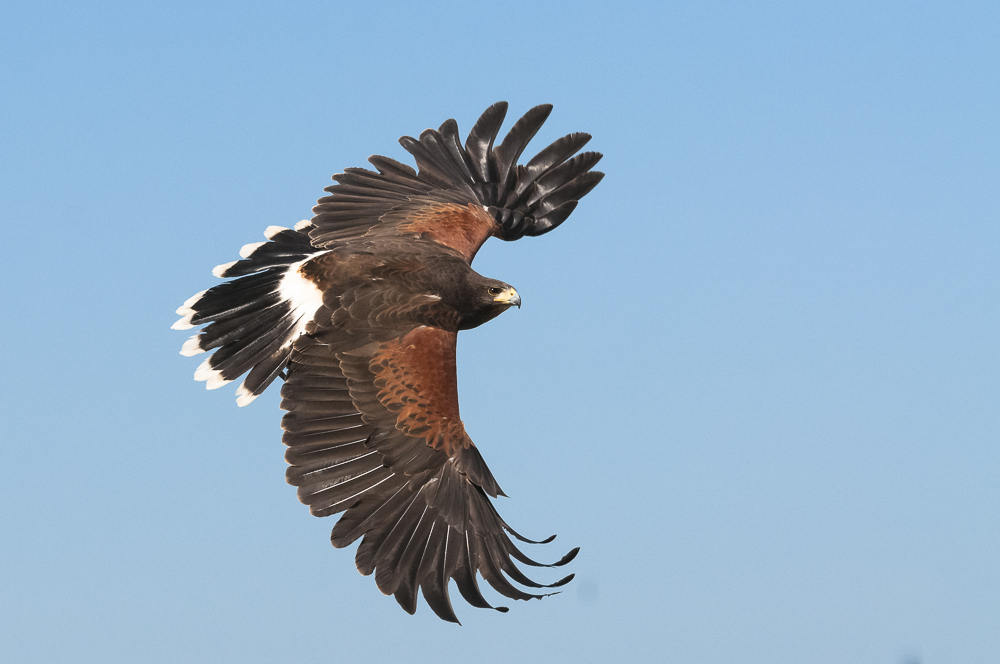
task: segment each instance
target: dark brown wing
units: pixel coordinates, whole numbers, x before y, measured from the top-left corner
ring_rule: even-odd
[[[289,365],[289,376],[282,390],[284,441],[287,446],[288,482],[298,487],[298,496],[317,517],[344,512],[332,532],[332,543],[342,548],[363,537],[356,556],[357,569],[366,575],[374,573],[380,591],[394,596],[406,611],[414,613],[418,587],[433,611],[443,619],[458,622],[448,596],[448,583],[453,578],[465,599],[474,606],[493,609],[478,590],[477,572],[499,593],[516,600],[543,597],[514,587],[506,577],[530,588],[558,587],[572,579],[572,575],[546,587],[531,580],[515,566],[514,561],[539,566],[516,548],[507,533],[523,540],[501,518],[489,500],[502,492],[459,419],[455,367],[455,333],[429,327],[418,327],[397,338],[368,344],[355,350],[336,352],[305,335],[296,341]],[[568,563],[578,553],[576,548],[553,566]]]
[[[602,158],[598,152],[585,152],[573,157],[591,138],[585,133],[571,133],[548,146],[523,166],[516,161],[552,110],[550,105],[535,106],[516,122],[499,146],[493,147],[508,106],[502,101],[487,109],[474,126],[464,145],[459,143],[457,122],[448,119],[438,130],[426,129],[418,139],[403,137],[400,144],[415,157],[419,171],[381,155],[368,159],[378,171],[354,168],[333,176],[338,184],[327,188],[331,195],[319,200],[309,237],[316,247],[326,247],[367,236],[384,235],[425,236],[459,253],[470,263],[481,245],[492,235],[508,241],[546,233],[562,223],[576,207],[578,200],[599,183],[604,173],[589,170]]]

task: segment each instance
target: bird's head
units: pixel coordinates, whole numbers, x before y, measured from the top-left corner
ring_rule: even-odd
[[[459,308],[464,317],[459,329],[470,329],[483,324],[494,318],[513,306],[520,307],[521,303],[520,296],[514,288],[505,282],[493,279],[489,279],[470,271],[469,278],[465,285],[462,304]]]

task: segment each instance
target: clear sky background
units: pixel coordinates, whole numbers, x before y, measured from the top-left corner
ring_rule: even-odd
[[[34,0],[0,7],[0,285],[5,378],[0,388],[0,660],[7,662],[134,662],[619,661],[721,664],[996,664],[1000,657],[1000,7],[996,2],[413,2],[121,2],[63,3]],[[198,360],[177,354],[187,334],[169,329],[183,300],[218,281],[209,272],[273,224],[289,226],[307,216],[332,174],[378,153],[409,159],[395,141],[454,116],[465,134],[485,107],[506,99],[515,118],[538,102],[556,105],[533,149],[571,131],[590,131],[607,177],[560,229],[539,239],[486,245],[475,265],[480,272],[516,285],[525,306],[459,338],[463,420],[508,494],[498,508],[525,535],[561,537],[532,555],[552,559],[579,544],[576,579],[561,595],[498,614],[455,603],[464,627],[442,623],[422,602],[412,618],[354,569],[353,552],[329,547],[331,520],[311,517],[285,482],[276,392],[237,409],[232,386],[210,393],[191,379]]]

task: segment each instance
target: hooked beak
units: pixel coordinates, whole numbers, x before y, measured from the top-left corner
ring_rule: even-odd
[[[510,306],[517,306],[519,309],[521,305],[521,300],[516,290],[512,287],[507,287],[504,291],[494,298],[494,301],[500,303]]]

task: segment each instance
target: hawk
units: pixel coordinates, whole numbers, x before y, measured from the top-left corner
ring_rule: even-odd
[[[270,226],[265,241],[242,246],[239,260],[217,266],[212,274],[228,280],[191,297],[179,308],[174,330],[204,326],[182,346],[182,356],[211,353],[194,374],[212,390],[246,375],[236,392],[239,406],[249,404],[280,376],[288,482],[298,488],[298,497],[316,517],[341,514],[330,539],[338,549],[361,539],[356,555],[357,568],[410,613],[415,613],[418,588],[439,618],[458,623],[447,591],[452,578],[465,600],[475,607],[493,608],[480,593],[477,574],[504,597],[522,600],[546,596],[517,588],[548,589],[568,583],[573,574],[547,586],[531,580],[516,565],[559,567],[574,559],[578,547],[550,566],[533,561],[517,548],[511,538],[539,545],[511,529],[490,500],[504,494],[460,420],[456,371],[456,334],[483,324],[522,302],[512,285],[477,274],[470,266],[479,248],[490,236],[508,241],[547,233],[561,224],[604,175],[592,169],[602,155],[580,151],[591,136],[574,132],[554,142],[522,165],[518,158],[551,112],[550,104],[533,107],[494,145],[508,106],[502,101],[485,110],[462,145],[455,120],[399,141],[416,160],[417,169],[380,155],[368,159],[375,169],[347,168],[313,209],[315,217],[289,228]]]

